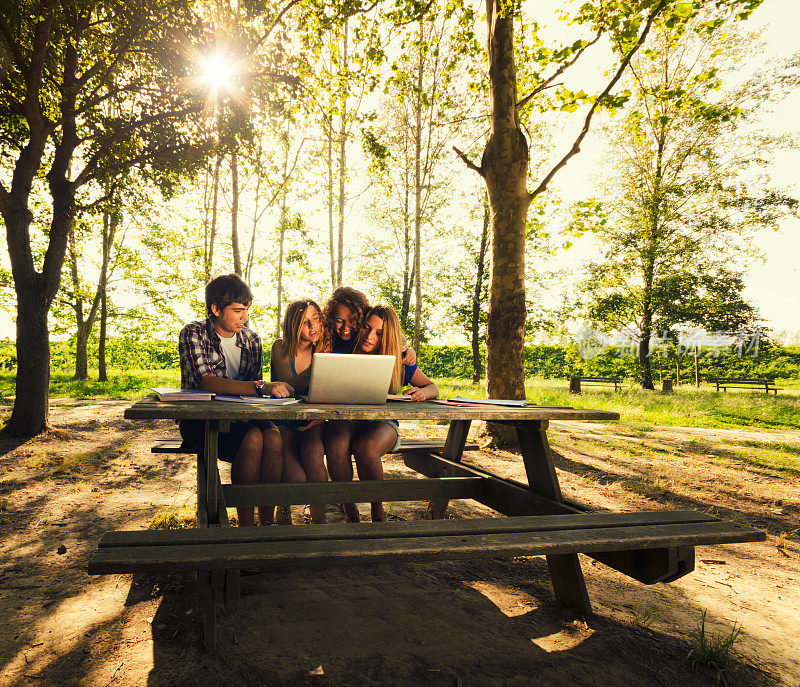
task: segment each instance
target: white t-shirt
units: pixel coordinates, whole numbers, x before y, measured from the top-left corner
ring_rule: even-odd
[[[229,338],[220,337],[221,347],[225,362],[226,370],[225,377],[232,380],[237,380],[240,365],[241,353],[241,349],[236,345],[237,337],[235,334]]]

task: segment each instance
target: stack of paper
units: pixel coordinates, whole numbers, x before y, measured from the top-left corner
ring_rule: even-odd
[[[221,401],[258,404],[275,405],[279,406],[292,404],[300,402],[300,399],[292,397],[284,398],[279,398],[267,396],[254,396],[216,395],[216,400]]]
[[[524,407],[528,401],[522,400],[498,399],[475,399],[457,396],[447,400],[458,403],[467,404],[489,405],[508,407]]]

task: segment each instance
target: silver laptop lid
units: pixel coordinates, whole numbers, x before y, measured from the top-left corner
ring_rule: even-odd
[[[385,404],[395,362],[395,356],[355,354],[314,353],[312,363],[311,376],[308,394],[308,403],[377,404]]]

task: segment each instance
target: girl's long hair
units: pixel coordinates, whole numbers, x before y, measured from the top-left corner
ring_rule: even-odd
[[[327,353],[333,351],[333,344],[336,338],[336,329],[333,321],[336,307],[338,305],[344,305],[354,313],[354,329],[356,336],[360,332],[360,328],[363,321],[364,312],[369,308],[369,302],[365,294],[351,287],[342,286],[336,289],[327,302],[322,312],[322,335],[318,351]]]
[[[397,394],[402,387],[402,375],[401,350],[403,335],[401,330],[398,316],[391,306],[384,304],[377,304],[367,310],[363,317],[362,322],[366,322],[371,316],[376,315],[383,321],[381,341],[373,354],[390,355],[395,356],[395,363],[390,384],[390,393]],[[355,352],[359,352],[362,343],[366,337],[366,332],[360,328],[356,342]]]
[[[293,360],[297,356],[297,352],[299,347],[300,331],[304,315],[308,307],[312,306],[321,314],[319,306],[312,299],[297,299],[288,304],[284,315],[282,328],[283,344],[289,360]]]

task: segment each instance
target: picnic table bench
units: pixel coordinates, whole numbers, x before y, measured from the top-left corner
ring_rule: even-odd
[[[774,392],[776,396],[779,389],[775,386],[775,380],[771,378],[757,378],[753,379],[724,377],[719,377],[715,378],[709,378],[709,381],[715,383],[717,393],[721,389],[726,392],[728,388],[754,388],[763,387],[766,393]]]
[[[623,378],[619,377],[580,376],[571,376],[569,389],[570,393],[577,394],[581,394],[581,383],[597,385],[614,385],[615,391],[619,391],[622,386]]]
[[[206,420],[205,452],[198,456],[198,527],[185,530],[107,532],[89,561],[89,574],[143,573],[189,571],[198,574],[198,604],[203,618],[206,648],[216,645],[216,603],[223,600],[230,611],[237,607],[240,568],[310,567],[395,562],[546,555],[556,600],[579,614],[592,613],[577,553],[584,553],[646,584],[671,581],[693,571],[695,545],[763,541],[765,533],[693,511],[666,511],[634,513],[590,513],[563,499],[546,435],[550,419],[591,420],[618,420],[616,413],[559,407],[501,408],[486,406],[452,407],[428,403],[401,403],[382,406],[298,405],[274,407],[218,402],[165,403],[149,396],[124,412],[130,419],[193,418]],[[429,419],[451,421],[446,441],[407,441],[399,450],[405,465],[421,474],[421,478],[328,483],[222,485],[217,468],[217,435],[231,419],[269,418],[296,419]],[[263,527],[228,527],[226,507],[377,501],[428,501],[426,520],[363,524],[321,524]],[[478,467],[460,462],[472,419],[497,421],[516,427],[528,484],[500,477]],[[443,521],[449,499],[473,499],[509,517]]]

